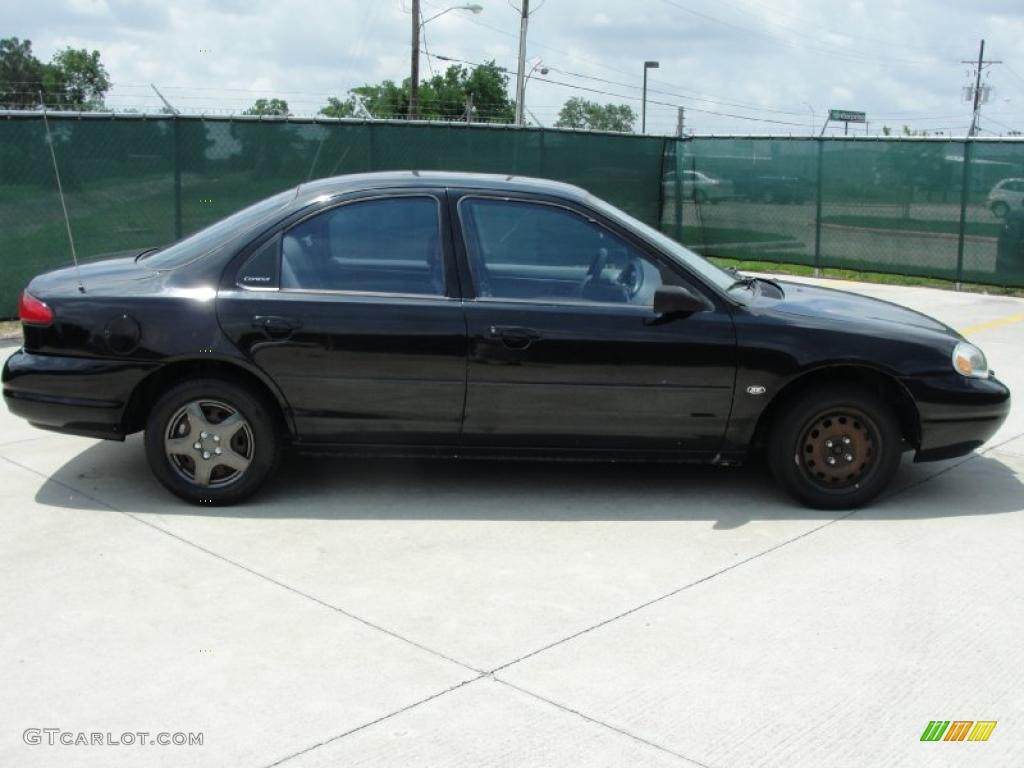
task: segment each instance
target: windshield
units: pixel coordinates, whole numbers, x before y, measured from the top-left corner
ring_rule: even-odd
[[[722,291],[728,291],[736,282],[737,278],[735,274],[722,269],[707,260],[656,229],[634,218],[601,199],[588,195],[586,201],[592,207],[619,223],[635,231],[658,248],[706,281]]]
[[[177,268],[207,254],[236,232],[245,230],[257,224],[282,208],[296,196],[293,188],[243,209],[165,248],[140,256],[147,267],[157,270],[165,270]]]

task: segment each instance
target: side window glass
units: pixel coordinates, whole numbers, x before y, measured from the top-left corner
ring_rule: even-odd
[[[433,197],[412,196],[370,200],[344,204],[299,223],[285,233],[282,241],[280,282],[283,289],[331,290],[409,294],[443,295],[445,285],[440,233],[438,202]]]
[[[468,197],[460,201],[459,208],[477,296],[507,299],[593,302],[652,306],[654,290],[668,280],[659,265],[627,242],[596,222],[568,209],[549,204]]]

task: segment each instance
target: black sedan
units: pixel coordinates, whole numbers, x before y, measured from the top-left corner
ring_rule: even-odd
[[[657,231],[576,187],[543,180],[466,174],[413,172],[346,176],[307,183],[263,201],[166,248],[46,274],[33,279],[20,300],[25,344],[3,367],[3,393],[9,409],[37,426],[67,433],[115,439],[144,429],[147,460],[167,489],[193,503],[228,504],[247,498],[268,478],[285,447],[316,453],[699,462],[735,466],[762,449],[782,487],[810,506],[845,509],[865,503],[887,486],[905,450],[921,462],[962,455],[983,444],[1009,412],[1009,390],[993,376],[981,351],[937,320],[892,304],[831,290],[744,276],[717,268]]]

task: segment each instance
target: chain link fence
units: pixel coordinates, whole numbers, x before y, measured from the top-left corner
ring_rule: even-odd
[[[906,274],[1024,288],[1024,141],[806,138],[667,138],[454,124],[116,115],[50,115],[49,121],[77,250],[82,260],[169,243],[257,200],[310,179],[355,172],[408,169],[471,171],[539,176],[575,183],[663,230],[704,255]],[[14,315],[19,292],[35,274],[70,264],[70,252],[42,117],[36,113],[0,113],[0,316]]]
[[[929,277],[1002,286],[1024,287],[1024,140],[973,140],[841,138],[705,138],[678,141],[666,154],[662,227],[703,255]]]

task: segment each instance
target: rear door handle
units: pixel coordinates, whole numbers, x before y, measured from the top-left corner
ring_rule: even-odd
[[[530,346],[534,341],[538,340],[542,337],[537,331],[527,328],[515,326],[491,326],[487,334],[492,338],[500,338],[506,347],[513,349],[524,349]]]
[[[252,325],[263,330],[270,336],[287,336],[293,331],[302,327],[302,323],[296,318],[280,316],[256,315],[252,317]]]

